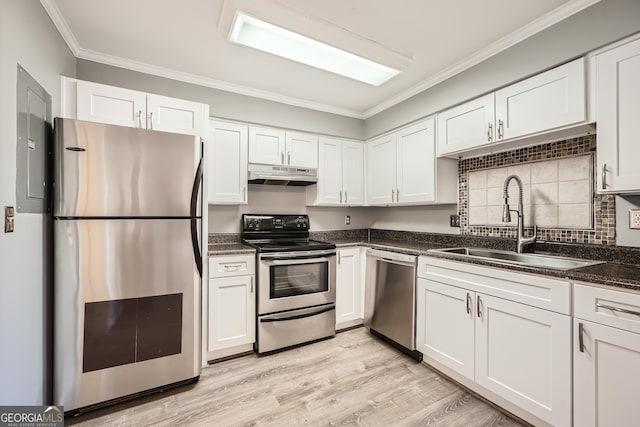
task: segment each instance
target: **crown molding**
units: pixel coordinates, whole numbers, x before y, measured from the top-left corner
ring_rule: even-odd
[[[409,89],[377,105],[362,113],[365,120],[387,109],[468,69],[478,64],[559,22],[592,5],[602,0],[573,0],[543,16],[525,26],[489,45],[470,56],[423,81]]]
[[[197,75],[122,58],[84,49],[80,49],[76,57],[82,59],[161,77],[211,88],[281,103],[298,107],[306,108],[349,117],[364,119],[363,114],[358,111],[286,96],[266,91],[251,88]]]
[[[50,17],[52,21],[73,54],[73,55],[77,57],[80,50],[80,46],[78,42],[60,11],[55,1],[53,0],[39,0],[43,7]]]
[[[563,5],[472,55],[391,98],[380,103],[365,111],[354,110],[282,95],[271,92],[225,82],[214,79],[113,56],[81,48],[57,6],[54,0],[39,0],[74,55],[79,58],[166,78],[216,89],[304,108],[365,120],[414,96],[480,63],[537,33],[602,0],[573,0]]]

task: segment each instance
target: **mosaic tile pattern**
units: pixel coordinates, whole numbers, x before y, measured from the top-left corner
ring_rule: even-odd
[[[594,134],[588,136],[560,141],[516,150],[460,160],[458,165],[459,171],[459,210],[461,229],[461,234],[478,236],[515,238],[517,231],[515,226],[489,225],[471,225],[469,221],[470,197],[469,172],[485,170],[490,171],[505,167],[516,167],[521,164],[554,159],[566,159],[585,154],[596,153],[596,138]],[[593,226],[582,228],[547,227],[538,229],[538,239],[544,241],[570,243],[584,243],[610,245],[615,245],[615,199],[613,195],[600,195],[595,192],[595,177],[592,177],[593,204],[594,218]],[[525,235],[531,235],[532,229],[525,230]]]

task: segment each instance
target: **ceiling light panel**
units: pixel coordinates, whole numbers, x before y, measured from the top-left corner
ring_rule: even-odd
[[[260,20],[243,13],[237,13],[229,38],[231,41],[257,49],[317,68],[337,74],[375,86],[379,86],[398,74],[400,71],[334,47],[299,34]]]

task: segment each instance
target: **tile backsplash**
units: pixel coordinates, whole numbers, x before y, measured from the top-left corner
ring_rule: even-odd
[[[542,161],[469,172],[468,182],[469,190],[469,225],[503,225],[502,216],[504,201],[503,195],[505,179],[512,174],[519,177],[523,185],[523,199],[525,226],[536,225],[540,227],[591,228],[593,221],[592,196],[593,182],[593,158],[592,154],[585,154],[572,157]],[[508,191],[510,209],[516,209],[518,201],[518,187],[515,180],[511,180]],[[517,216],[512,214],[511,225],[515,225]]]
[[[461,234],[500,237],[515,237],[516,214],[512,213],[512,221],[508,225],[501,221],[504,201],[503,194],[504,181],[511,174],[518,174],[523,184],[523,201],[525,216],[525,226],[538,225],[538,239],[548,241],[615,245],[615,197],[610,195],[599,195],[595,192],[594,165],[596,138],[591,135],[582,137],[473,158],[459,160],[459,211],[461,222]],[[516,209],[518,204],[518,187],[513,179],[508,188],[510,209]]]

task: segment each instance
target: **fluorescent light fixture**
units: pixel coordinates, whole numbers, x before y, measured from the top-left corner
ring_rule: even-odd
[[[400,71],[353,54],[307,37],[252,17],[239,12],[236,17],[229,37],[231,41],[241,44],[343,76],[376,86],[380,85],[397,75]]]

